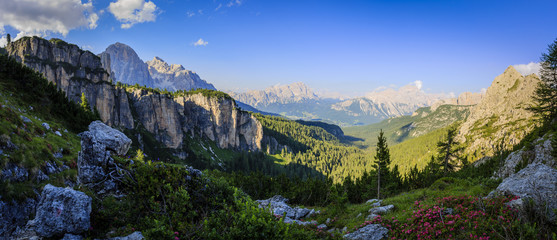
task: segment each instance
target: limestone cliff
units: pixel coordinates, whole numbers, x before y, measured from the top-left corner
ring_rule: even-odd
[[[90,52],[81,50],[78,46],[66,43],[58,39],[51,39],[50,41],[36,37],[25,37],[17,41],[10,43],[7,47],[8,54],[29,67],[43,74],[47,80],[54,83],[60,89],[64,91],[69,99],[75,102],[80,102],[81,94],[85,93],[87,99],[91,106],[95,108],[99,111],[101,119],[106,123],[112,126],[121,126],[127,128],[133,128],[134,124],[129,105],[127,96],[124,90],[116,88],[111,84],[109,74],[106,70],[102,68],[101,59],[97,56]]]
[[[85,93],[90,104],[99,111],[102,121],[111,126],[132,129],[142,125],[167,147],[175,149],[181,148],[185,138],[189,134],[201,137],[205,137],[216,142],[218,147],[257,151],[261,149],[261,142],[263,138],[263,130],[259,121],[248,113],[240,111],[232,99],[212,96],[206,96],[202,93],[190,94],[175,97],[151,91],[131,88],[126,89],[118,87],[111,83],[108,72],[101,67],[102,63],[110,65],[111,57],[106,56],[102,59],[88,51],[84,51],[75,45],[68,44],[60,40],[47,40],[36,37],[31,38],[23,38],[8,45],[8,54],[19,61],[41,73],[51,82],[55,83],[58,88],[65,91],[70,100],[80,103],[81,93]]]
[[[111,60],[103,63],[103,67],[106,69],[110,68],[112,71],[111,73],[115,81],[124,83],[130,85],[138,84],[141,86],[153,87],[154,81],[151,77],[147,65],[143,62],[132,48],[122,43],[115,43],[106,48],[106,50],[102,53],[100,55],[103,60],[108,58]]]
[[[206,96],[200,93],[186,96],[171,97],[167,95],[149,92],[145,90],[135,90],[130,93],[137,119],[149,132],[154,133],[159,141],[172,148],[179,148],[187,134],[204,137],[216,142],[218,147],[257,151],[261,148],[261,142],[263,138],[263,128],[257,119],[247,112],[242,112],[237,109],[233,100]]]
[[[504,73],[495,78],[491,85],[487,90],[485,95],[477,105],[472,108],[470,115],[460,128],[458,139],[468,145],[467,152],[474,153],[477,158],[491,155],[495,146],[502,145],[507,148],[519,143],[521,139],[535,127],[532,113],[524,108],[528,106],[532,103],[531,99],[537,85],[540,80],[535,74],[524,76],[517,71],[510,65]]]

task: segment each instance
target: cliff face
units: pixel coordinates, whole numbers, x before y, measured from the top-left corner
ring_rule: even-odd
[[[37,37],[21,39],[8,45],[8,54],[21,62],[41,73],[51,82],[55,83],[57,87],[65,91],[70,100],[80,103],[81,93],[85,93],[89,103],[99,111],[102,121],[111,126],[131,129],[141,124],[160,141],[169,148],[177,149],[181,147],[187,134],[208,138],[216,142],[218,147],[257,151],[261,149],[261,142],[263,138],[263,130],[259,121],[248,113],[239,111],[233,100],[205,96],[201,93],[174,98],[164,94],[155,93],[137,89],[129,92],[112,84],[107,71],[101,67],[101,62],[110,66],[110,57],[99,57],[87,51],[81,51],[78,46],[59,41],[48,41]]]
[[[522,138],[534,128],[536,124],[533,119],[533,114],[525,108],[531,104],[535,89],[540,80],[535,74],[524,76],[517,71],[510,65],[504,73],[495,78],[485,95],[477,105],[473,107],[469,117],[461,126],[458,137],[461,142],[466,142],[468,146],[467,153],[476,153],[477,157],[481,157],[485,155],[492,155],[494,147],[502,144],[505,149],[519,143]]]
[[[47,80],[56,84],[58,88],[64,91],[70,100],[79,103],[82,93],[85,93],[87,99],[91,106],[97,108],[103,121],[112,126],[121,126],[127,128],[133,128],[134,124],[129,105],[127,96],[124,90],[116,88],[111,84],[108,72],[102,68],[101,59],[97,56],[90,52],[81,50],[78,46],[55,39],[49,41],[36,37],[24,38],[8,45],[7,48],[8,54],[29,67],[43,74]]]
[[[103,67],[106,69],[110,67],[112,76],[115,81],[131,85],[138,84],[142,86],[153,87],[154,82],[149,73],[147,65],[143,62],[132,48],[122,43],[116,43],[111,45],[102,53],[100,55],[103,60],[108,58],[111,61],[103,61]]]

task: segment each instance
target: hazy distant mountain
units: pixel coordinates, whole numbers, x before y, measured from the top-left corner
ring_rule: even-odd
[[[301,82],[297,82],[289,85],[279,85],[268,88],[264,90],[256,90],[243,93],[231,93],[231,96],[237,100],[245,103],[257,108],[263,107],[263,108],[275,103],[285,104],[290,103],[296,103],[305,101],[310,100],[318,100],[319,98],[316,94],[309,89],[305,84]]]
[[[333,110],[343,111],[352,116],[370,116],[384,118],[399,116],[412,114],[416,110],[421,107],[431,106],[435,102],[448,97],[448,95],[442,94],[427,94],[414,84],[404,86],[396,90],[392,89],[388,89],[380,91],[375,91],[364,97],[351,99],[332,105]]]
[[[161,89],[166,89],[170,91],[181,90],[179,89],[188,90],[201,88],[206,89],[216,90],[212,84],[208,83],[200,78],[196,73],[186,69],[181,65],[175,64],[169,65],[160,58],[158,57],[154,57],[153,60],[146,62],[148,66],[149,72],[151,76],[155,81],[155,86]]]
[[[439,106],[448,104],[449,105],[461,105],[459,106],[475,105],[479,103],[485,95],[485,93],[483,92],[477,93],[465,92],[460,94],[457,98],[453,98],[443,99],[436,102],[431,106],[432,111],[435,111]]]
[[[287,117],[308,120],[317,120],[329,122],[344,126],[360,125],[378,122],[384,119],[392,117],[412,114],[417,108],[429,106],[442,99],[450,97],[444,94],[430,94],[423,92],[420,88],[415,85],[407,85],[397,90],[391,89],[387,89],[370,93],[366,97],[362,97],[344,100],[321,97],[304,84],[299,82],[288,85],[276,86],[271,87],[264,90],[241,93],[230,93],[237,100],[245,103],[264,111],[280,114]]]
[[[111,45],[100,55],[103,60],[103,64],[110,62],[111,76],[116,81],[131,85],[138,84],[144,86],[155,88],[166,89],[170,91],[181,90],[188,90],[202,88],[207,89],[216,90],[214,86],[201,79],[196,73],[185,69],[182,65],[172,64],[171,66],[158,57],[154,57],[152,61],[143,62],[132,48],[122,43],[116,43]],[[108,57],[111,61],[105,61]]]

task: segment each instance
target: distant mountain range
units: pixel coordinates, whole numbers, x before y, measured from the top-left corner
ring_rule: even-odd
[[[288,85],[274,86],[263,90],[240,93],[229,92],[229,94],[238,101],[243,102],[263,111],[275,113],[288,117],[296,119],[325,121],[343,126],[364,125],[378,122],[384,119],[411,114],[419,108],[429,106],[440,100],[447,99],[451,96],[444,94],[432,94],[426,93],[414,84],[401,87],[397,90],[388,88],[380,91],[374,91],[366,96],[344,100],[332,98],[326,98],[320,96],[303,83],[299,82]]]
[[[158,57],[154,57],[151,61],[143,62],[132,48],[122,43],[116,43],[107,47],[104,52],[100,54],[103,64],[104,69],[111,69],[111,77],[115,81],[131,85],[137,84],[153,88],[165,89],[169,91],[198,89],[199,88],[216,90],[214,86],[202,79],[195,72],[185,69],[182,65],[174,64],[170,65]],[[109,62],[111,66],[104,66]]]

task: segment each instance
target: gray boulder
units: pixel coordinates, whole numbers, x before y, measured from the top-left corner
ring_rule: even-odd
[[[145,239],[141,232],[137,231],[127,236],[122,237],[118,237],[107,239],[110,240],[141,240]]]
[[[268,208],[275,215],[283,216],[283,215],[291,220],[299,220],[310,216],[316,212],[312,209],[300,208],[299,207],[293,208],[286,203],[289,200],[279,195],[276,195],[271,198],[264,200],[256,200],[259,204],[259,208]]]
[[[63,238],[60,240],[82,240],[83,238],[83,237],[79,235],[69,234],[65,234]]]
[[[533,149],[527,149],[525,146],[523,149],[513,152],[507,156],[502,167],[493,175],[498,178],[503,179],[510,176],[515,173],[515,169],[518,164],[523,161],[528,161],[528,163],[542,163],[555,168],[556,164],[551,153],[553,149],[551,145],[551,135],[549,135],[547,141],[542,138],[535,140]]]
[[[381,205],[382,201],[382,200],[375,199],[371,199],[367,201],[366,200],[366,204],[371,204],[371,206],[375,207],[379,207]]]
[[[13,200],[9,202],[0,201],[0,239],[10,239],[10,235],[18,228],[24,227],[31,215],[35,212],[36,200],[31,198],[28,198],[21,202],[17,202]]]
[[[388,229],[384,227],[379,224],[369,224],[351,233],[344,235],[345,240],[346,239],[355,240],[375,240],[386,239],[388,236]]]
[[[386,205],[388,206],[376,207],[369,210],[370,214],[376,214],[378,215],[386,213],[391,210],[394,209],[394,205]]]
[[[25,168],[19,167],[18,165],[14,164],[8,164],[1,172],[1,179],[4,181],[18,182],[22,182],[27,180],[29,175],[28,170]]]
[[[28,118],[22,115],[20,115],[20,117],[24,123],[31,123],[32,121]]]
[[[49,184],[44,187],[36,212],[36,218],[34,219],[35,231],[41,236],[45,237],[60,236],[66,233],[78,234],[87,230],[90,226],[91,203],[92,199],[83,192],[76,191],[70,188],[62,188],[53,186]]]
[[[525,168],[507,178],[499,185],[495,191],[495,193],[509,194],[518,196],[522,199],[531,199],[539,206],[545,206],[549,219],[555,219],[555,215],[552,210],[557,208],[557,170],[541,163],[534,163],[529,165]],[[514,205],[520,202],[515,202]]]
[[[124,155],[128,150],[131,144],[131,140],[121,132],[110,127],[99,121],[94,121],[89,126],[89,131],[86,131],[80,134],[81,138],[81,144],[82,148],[78,156],[78,181],[83,184],[95,183],[106,180],[106,175],[105,170],[112,159],[110,154]]]

